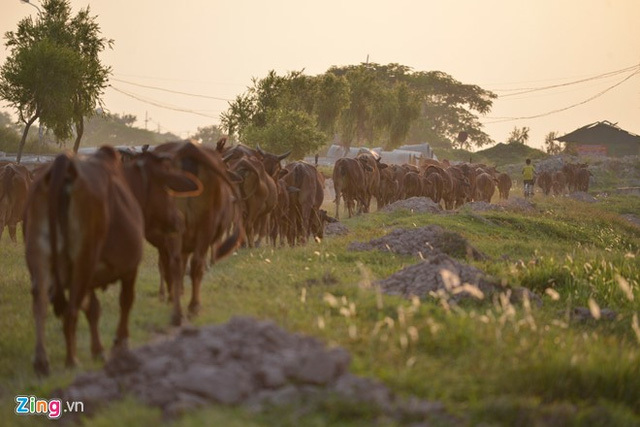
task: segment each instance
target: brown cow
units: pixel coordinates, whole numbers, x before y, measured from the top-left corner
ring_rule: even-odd
[[[250,248],[259,245],[263,237],[270,236],[271,214],[278,204],[278,191],[276,182],[266,171],[262,162],[257,157],[242,157],[228,163],[229,169],[241,178],[239,185],[240,192],[242,199],[244,225],[247,237],[246,243]]]
[[[511,187],[512,187],[512,181],[509,175],[503,172],[498,174],[497,178],[499,194],[500,198],[503,199],[508,200]]]
[[[22,219],[24,209],[26,204],[29,188],[32,181],[31,175],[27,168],[21,165],[15,164],[8,164],[0,168],[0,240],[6,225],[8,227],[10,238],[14,243],[17,242],[16,235],[16,229],[17,225]]]
[[[429,177],[432,173],[436,173],[440,175],[442,182],[442,187],[441,200],[443,200],[446,209],[453,209],[455,201],[454,185],[452,176],[449,172],[441,167],[433,165],[429,165],[423,173],[425,177]]]
[[[94,289],[121,280],[120,315],[113,351],[126,350],[128,335],[128,317],[134,298],[134,285],[142,252],[144,234],[143,211],[155,208],[149,201],[159,194],[166,194],[165,187],[178,191],[195,191],[198,187],[194,181],[172,171],[150,171],[156,164],[143,160],[130,167],[140,169],[141,174],[126,179],[118,153],[111,147],[102,147],[92,156],[82,159],[64,154],[60,155],[38,175],[29,194],[24,220],[25,253],[32,284],[33,308],[36,326],[36,345],[34,367],[37,373],[46,375],[49,371],[49,363],[44,341],[44,327],[48,299],[53,303],[55,315],[63,317],[63,327],[66,344],[66,366],[77,365],[76,350],[76,328],[79,309],[84,311],[90,326],[92,356],[101,358],[103,350],[98,329],[100,308]],[[133,193],[132,186],[143,190]],[[137,181],[141,176],[148,177],[143,181]],[[155,180],[147,179],[153,175]]]
[[[552,185],[553,191],[555,195],[560,195],[564,193],[566,185],[566,177],[563,171],[557,171],[553,174],[552,179]]]
[[[546,171],[543,171],[538,174],[536,181],[538,185],[543,191],[544,195],[549,195],[551,191],[552,187],[552,176],[550,172]]]
[[[215,259],[219,259],[229,254],[242,242],[244,235],[241,218],[240,198],[218,151],[187,141],[180,141],[158,145],[153,152],[170,156],[174,166],[197,177],[201,181],[203,188],[202,193],[194,197],[175,199],[176,212],[182,223],[180,227],[163,234],[161,229],[157,234],[163,239],[150,241],[159,250],[161,265],[161,272],[166,280],[169,293],[173,301],[172,323],[178,326],[182,321],[180,298],[186,263],[190,256],[190,274],[192,286],[192,293],[189,305],[189,314],[194,315],[198,313],[200,306],[200,288],[204,270],[204,261],[207,250],[212,245],[216,248]],[[176,247],[181,262],[175,265]]]
[[[493,196],[495,192],[496,185],[495,180],[490,174],[484,172],[479,174],[476,178],[476,199],[485,202],[490,203]]]
[[[402,186],[404,192],[402,196],[405,199],[413,197],[421,197],[423,192],[422,184],[419,173],[413,172],[409,172],[404,175]]]
[[[290,172],[283,179],[288,186],[298,190],[290,193],[290,212],[289,217],[292,221],[293,225],[289,231],[288,240],[291,247],[297,242],[305,244],[312,230],[312,223],[317,220],[318,211],[323,201],[324,193],[324,180],[314,166],[304,162],[294,162],[289,164],[284,168]]]
[[[585,167],[578,168],[575,174],[575,178],[576,188],[577,191],[588,192],[589,188],[591,172]]]
[[[351,158],[340,158],[335,163],[332,178],[334,184],[336,211],[336,218],[339,218],[339,212],[340,198],[342,197],[347,208],[349,218],[352,217],[355,205],[355,202],[359,202],[360,206],[364,206],[365,202],[365,180],[364,169],[361,162]]]
[[[362,163],[365,177],[365,186],[364,199],[363,197],[364,204],[361,210],[366,213],[370,212],[371,199],[376,196],[376,203],[378,203],[377,197],[379,193],[380,177],[379,165],[380,157],[374,157],[374,154],[367,152],[363,152],[356,155],[356,160]]]

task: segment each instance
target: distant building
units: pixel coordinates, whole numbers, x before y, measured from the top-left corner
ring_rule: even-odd
[[[565,142],[570,150],[574,151],[579,155],[590,155],[599,156],[620,157],[628,155],[640,155],[640,136],[621,129],[616,124],[605,120],[587,125],[560,137],[556,138],[557,141]]]

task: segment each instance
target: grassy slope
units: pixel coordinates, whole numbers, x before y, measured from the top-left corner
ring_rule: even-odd
[[[619,218],[618,214],[640,212],[640,197],[611,197],[596,205],[537,196],[538,213],[464,213],[456,215],[420,215],[403,212],[387,214],[375,213],[344,221],[353,231],[347,237],[335,237],[301,248],[243,250],[219,264],[205,276],[202,313],[195,323],[225,322],[233,315],[249,315],[273,320],[286,329],[318,336],[328,343],[344,346],[353,356],[352,370],[357,374],[379,378],[401,394],[413,394],[443,401],[449,409],[472,423],[531,424],[537,422],[622,425],[640,423],[640,331],[631,327],[640,308],[640,230]],[[385,295],[380,302],[370,283],[416,261],[411,258],[374,252],[348,252],[345,248],[349,241],[371,239],[396,226],[411,227],[435,223],[461,233],[492,259],[476,265],[504,280],[509,286],[526,285],[543,298],[544,306],[530,309],[494,301],[466,303],[461,310],[448,308],[431,298],[414,303]],[[63,370],[64,350],[60,322],[50,314],[47,333],[53,376],[42,382],[33,375],[30,363],[34,340],[28,280],[21,245],[9,245],[5,237],[0,244],[0,314],[0,412],[9,415],[14,408],[13,395],[24,393],[42,396],[71,382],[72,374]],[[177,424],[194,426],[212,418],[221,425],[326,424],[368,425],[376,414],[347,406],[318,407],[303,416],[299,411],[279,411],[255,416],[234,408],[214,407],[191,414]],[[167,330],[170,308],[157,299],[156,253],[148,247],[140,272],[131,324],[133,346],[138,345]],[[90,425],[144,425],[160,419],[158,411],[144,407],[129,399],[99,413]],[[590,299],[619,313],[615,321],[570,322],[567,315],[573,306],[587,306]],[[103,307],[101,326],[103,341],[109,343],[116,327],[118,289],[114,286],[99,294]],[[90,359],[87,323],[81,320],[78,335],[79,355],[85,369],[100,368]],[[626,297],[617,283],[621,276],[633,287],[633,301]],[[42,419],[2,416],[7,421],[29,424]],[[355,315],[346,317],[339,306],[354,303]],[[338,297],[338,307],[329,306],[325,297],[329,293]],[[546,292],[549,287],[560,295],[555,302]]]

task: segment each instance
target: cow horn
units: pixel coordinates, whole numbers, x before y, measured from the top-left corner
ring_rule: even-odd
[[[265,154],[265,153],[261,148],[258,143],[256,146],[256,150],[259,151],[257,152],[264,156]]]
[[[290,155],[292,151],[290,149],[289,151],[285,153],[278,156],[277,157],[279,161],[284,159]]]

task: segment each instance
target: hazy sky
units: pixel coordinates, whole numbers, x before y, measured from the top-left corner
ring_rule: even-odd
[[[252,77],[264,77],[271,68],[280,74],[303,69],[310,75],[323,74],[331,65],[354,65],[368,60],[381,64],[398,63],[420,71],[440,70],[463,83],[476,84],[500,94],[491,112],[481,119],[487,133],[497,142],[504,141],[513,127],[530,127],[530,145],[540,147],[549,131],[565,133],[598,120],[607,120],[640,135],[640,73],[598,97],[577,107],[538,118],[500,121],[504,118],[537,116],[581,103],[630,77],[630,71],[552,89],[519,94],[514,89],[535,88],[568,83],[640,65],[640,0],[333,0],[315,1],[293,0],[190,0],[174,1],[142,0],[71,0],[74,13],[89,5],[93,16],[97,15],[104,36],[116,40],[113,49],[102,54],[103,62],[113,68],[112,88],[105,90],[104,101],[109,112],[136,114],[139,127],[146,126],[186,137],[201,127],[219,123],[218,115],[227,108],[227,102],[250,87]],[[16,0],[0,0],[0,33],[15,29],[19,19],[38,13],[34,7]],[[0,50],[0,64],[7,57],[3,38]],[[176,94],[168,91],[197,94],[203,97]]]

